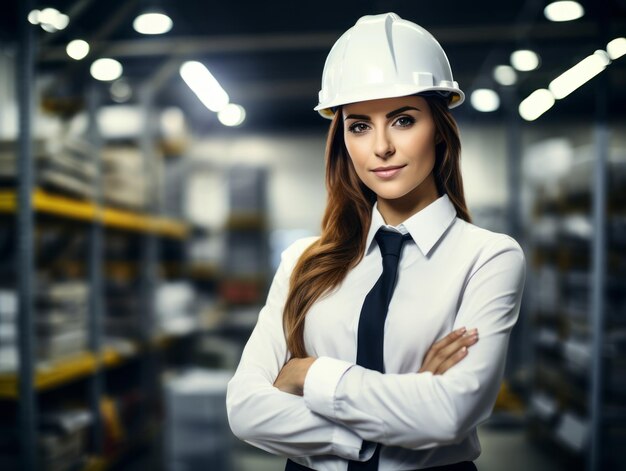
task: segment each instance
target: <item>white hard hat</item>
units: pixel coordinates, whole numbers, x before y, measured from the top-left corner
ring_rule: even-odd
[[[443,49],[435,38],[426,30],[417,24],[401,19],[395,12],[385,14],[364,16],[338,39],[332,48],[326,60],[322,80],[322,88],[319,94],[319,104],[314,109],[327,118],[332,118],[334,112],[333,108],[345,104],[374,99],[412,95],[428,91],[440,93],[448,98],[448,107],[453,108],[464,102],[464,94],[453,79],[449,61]]]

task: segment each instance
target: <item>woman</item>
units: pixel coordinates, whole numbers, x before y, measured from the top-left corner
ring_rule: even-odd
[[[326,155],[326,182],[329,195],[320,237],[300,239],[285,250],[257,324],[227,390],[227,410],[232,431],[241,439],[268,452],[290,457],[285,469],[356,470],[476,469],[472,461],[481,453],[475,427],[490,416],[502,378],[509,335],[517,319],[525,277],[525,256],[514,238],[473,226],[465,204],[460,167],[460,144],[458,130],[449,109],[463,102],[464,96],[452,76],[446,55],[434,38],[421,27],[390,13],[363,17],[337,41],[326,61],[318,111],[331,119]]]

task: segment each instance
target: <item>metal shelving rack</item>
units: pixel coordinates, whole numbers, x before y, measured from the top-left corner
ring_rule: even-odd
[[[145,214],[105,207],[103,201],[100,158],[96,158],[98,170],[96,197],[94,201],[81,201],[34,188],[34,174],[32,152],[32,122],[34,105],[35,51],[36,47],[33,28],[25,19],[34,6],[32,0],[19,1],[18,15],[20,31],[17,76],[19,120],[19,136],[17,156],[17,190],[0,190],[0,213],[14,214],[17,249],[15,260],[16,290],[18,302],[18,317],[17,341],[19,368],[15,374],[0,373],[0,400],[16,401],[18,406],[17,425],[20,469],[31,471],[39,468],[38,457],[38,398],[40,393],[86,378],[88,402],[93,417],[89,450],[95,458],[87,464],[87,469],[107,467],[108,463],[103,458],[104,426],[100,412],[100,402],[105,390],[106,371],[136,357],[141,361],[142,389],[160,387],[156,357],[158,351],[168,345],[168,339],[163,336],[157,337],[152,333],[153,307],[153,294],[156,284],[159,237],[185,240],[190,230],[187,224],[170,218],[154,216],[158,208],[154,206]],[[34,234],[36,214],[44,214],[58,218],[84,222],[88,231],[87,278],[90,287],[88,303],[88,351],[56,363],[45,371],[38,370],[36,358],[35,315],[34,299],[36,278]],[[141,316],[144,335],[134,353],[129,354],[116,351],[103,345],[103,318],[105,310],[103,263],[105,229],[109,227],[135,234],[142,238],[141,279]],[[90,123],[89,138],[98,156],[101,140],[95,125],[95,117],[99,104],[99,89],[94,85],[87,93],[87,107]],[[142,139],[141,145],[147,163],[154,133],[148,128]],[[146,97],[144,105],[148,114],[150,97]],[[145,406],[144,417],[151,412],[149,404]]]
[[[618,218],[626,218],[622,203],[625,197],[623,187],[617,179],[626,179],[626,162],[609,159],[610,135],[607,114],[608,85],[605,76],[599,76],[596,83],[596,118],[593,130],[593,146],[575,155],[573,171],[549,186],[561,188],[553,196],[539,196],[535,202],[535,234],[532,246],[533,260],[537,278],[537,304],[534,310],[535,342],[534,397],[531,401],[530,431],[532,435],[563,447],[563,464],[580,470],[625,469],[615,433],[626,433],[625,383],[616,377],[626,359],[621,346],[609,339],[612,328],[626,333],[623,317],[626,300],[623,296],[623,275],[626,268],[626,257],[615,244],[619,237],[614,225]],[[622,304],[615,305],[614,295],[616,282],[622,289]],[[617,432],[609,430],[617,426]]]

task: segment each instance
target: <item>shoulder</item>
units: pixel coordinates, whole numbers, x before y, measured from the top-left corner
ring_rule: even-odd
[[[493,231],[480,227],[459,218],[457,218],[457,224],[459,227],[458,236],[458,243],[464,250],[474,254],[478,267],[495,258],[511,260],[521,265],[525,265],[526,260],[522,247],[514,238],[507,234]]]
[[[298,239],[289,245],[281,254],[281,263],[290,271],[297,262],[305,250],[318,240],[319,240],[320,236],[309,236]]]

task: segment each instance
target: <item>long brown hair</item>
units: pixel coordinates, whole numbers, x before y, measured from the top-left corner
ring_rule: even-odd
[[[349,271],[358,264],[364,255],[367,233],[370,225],[373,205],[376,200],[376,194],[362,183],[357,175],[345,146],[341,110],[338,109],[331,123],[327,140],[325,158],[328,199],[322,222],[321,237],[304,251],[291,274],[289,291],[284,309],[283,324],[288,348],[295,358],[307,357],[303,336],[306,314],[317,299],[336,288]],[[428,102],[437,132],[441,139],[435,147],[436,157],[433,171],[439,195],[447,194],[455,209],[459,218],[471,223],[471,217],[466,207],[460,165],[460,140],[458,128],[455,120],[449,111],[445,99],[439,96],[422,95]]]

